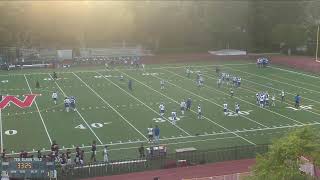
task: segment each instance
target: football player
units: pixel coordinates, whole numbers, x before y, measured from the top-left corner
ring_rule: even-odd
[[[202,119],[202,110],[200,104],[198,106],[198,119]]]
[[[71,96],[70,99],[70,107],[74,110],[72,111],[76,111],[76,100],[74,96]]]
[[[68,113],[69,111],[70,103],[70,99],[67,97],[65,97],[64,102],[65,109]]]
[[[240,106],[237,102],[235,105],[235,110],[237,117],[239,114],[240,110]]]
[[[175,126],[177,118],[177,114],[174,110],[171,114],[172,118],[172,122]]]
[[[147,127],[148,139],[149,144],[150,143],[153,142],[153,129],[151,125],[148,129]]]
[[[165,107],[163,103],[162,102],[159,106],[160,112],[160,116],[162,119],[165,112]]]
[[[224,116],[225,115],[227,115],[228,108],[228,104],[225,102],[223,105]]]
[[[272,101],[272,106],[275,106],[275,94],[274,93],[271,99]]]
[[[186,103],[183,99],[180,104],[181,113],[183,116],[186,109]]]
[[[230,92],[230,96],[233,97],[234,93],[233,89],[231,87]]]
[[[52,93],[52,97],[54,104],[57,104],[58,95],[56,91]]]
[[[285,100],[285,93],[283,89],[281,92],[281,102],[284,102]]]
[[[161,80],[160,82],[161,90],[165,89],[164,88],[164,82],[165,84],[164,80]]]

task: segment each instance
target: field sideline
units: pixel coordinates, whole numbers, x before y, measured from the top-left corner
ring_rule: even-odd
[[[61,149],[73,148],[78,145],[89,152],[92,140],[97,140],[100,152],[103,146],[109,145],[111,159],[122,159],[138,157],[137,149],[142,142],[147,147],[147,127],[157,125],[161,128],[161,144],[167,144],[169,152],[174,152],[175,148],[192,147],[203,150],[216,148],[256,144],[265,144],[297,127],[308,126],[319,129],[320,121],[320,77],[312,74],[278,67],[258,69],[254,63],[232,61],[213,63],[147,65],[146,71],[125,68],[121,67],[108,71],[98,67],[64,69],[58,72],[59,80],[53,81],[51,75],[52,70],[24,70],[8,72],[0,72],[1,95],[14,95],[20,97],[25,94],[42,94],[37,96],[31,107],[22,109],[14,105],[8,106],[1,111],[0,125],[1,131],[1,143],[8,153],[16,154],[23,150],[34,152],[38,150],[48,151],[53,140],[57,141]],[[215,65],[220,65],[221,71],[236,75],[242,78],[241,87],[236,89],[234,98],[230,97],[229,92],[230,87],[225,85],[218,89]],[[255,93],[266,90],[270,94],[276,94],[276,107],[261,108],[256,105]],[[179,119],[175,126],[169,119],[171,111],[177,111],[179,116],[181,116],[179,105],[182,99],[192,98],[192,110]],[[185,74],[185,67],[191,65],[193,72],[201,71],[205,79],[204,87],[198,88],[195,83],[196,74],[192,74],[191,78],[187,78]],[[78,111],[68,113],[64,111],[63,98],[71,95],[76,97]],[[294,97],[298,92],[302,96],[302,107],[298,110],[292,108]],[[164,120],[159,119],[159,105],[162,101],[166,107],[166,116]],[[197,120],[196,108],[199,103],[203,108],[204,119]],[[52,102],[51,95],[54,90],[59,92],[59,100],[57,106]],[[234,116],[234,105],[237,101],[240,105],[242,113],[239,117]],[[229,116],[224,115],[222,106],[224,102],[228,103],[230,110]],[[279,102],[281,89],[286,91],[286,99],[284,103]],[[165,90],[160,89],[160,79],[166,80]],[[133,80],[133,91],[128,90],[128,79]],[[40,88],[35,87],[35,81],[40,81]],[[118,80],[121,73],[124,77],[124,81]],[[98,153],[98,158],[102,156],[102,153]]]

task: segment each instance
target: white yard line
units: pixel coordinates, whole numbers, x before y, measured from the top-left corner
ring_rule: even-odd
[[[320,94],[320,92],[319,91],[311,90],[306,88],[302,88],[304,87],[294,85],[280,81],[271,79],[266,77],[261,76],[251,73],[250,73],[236,69],[228,67],[230,69],[235,70],[233,71],[238,71],[243,73],[248,74],[252,76],[254,76],[266,79],[272,81],[277,82],[288,85],[294,87],[307,90],[308,91],[314,92]],[[304,97],[304,99],[306,99],[313,102],[320,103],[319,101],[316,101],[309,98]],[[267,86],[269,88],[275,89],[279,91],[281,91],[281,90]],[[288,94],[295,95],[295,94],[288,92],[287,92]],[[249,81],[248,79],[247,81]]]
[[[295,122],[300,124],[304,124],[301,122],[296,120],[289,117],[276,112],[265,108],[262,108],[258,107],[254,104],[248,101],[242,99],[235,96],[235,98],[247,103],[252,105],[256,107],[267,111],[280,116]],[[223,91],[217,90],[214,88],[208,87],[210,86],[204,85],[210,89],[212,89],[219,92],[224,93]],[[204,74],[204,76],[208,77],[212,79],[216,79],[215,80],[217,79],[210,76]],[[244,78],[243,80],[245,80]]]
[[[84,118],[81,113],[77,110],[76,111],[79,116],[90,130],[92,133],[97,139],[100,143],[100,144],[104,144],[101,140],[96,134],[91,127]],[[67,94],[65,93],[55,79],[54,81],[56,85],[60,90],[63,94],[65,98],[66,96],[67,98]],[[50,73],[49,75],[51,79],[53,79]]]
[[[134,126],[119,112],[104,99],[93,89],[85,82],[80,78],[77,74],[73,73],[74,77],[75,76],[88,88],[98,97],[107,105],[115,112],[126,122],[136,131],[144,138],[148,140],[148,138]]]
[[[269,66],[270,68],[275,69],[282,71],[288,72],[300,75],[308,77],[317,78],[315,79],[320,79],[320,77],[315,76],[307,74],[302,73],[289,70],[287,70],[282,68]]]
[[[200,67],[217,66],[239,66],[246,65],[257,64],[255,63],[242,63],[240,64],[211,64],[205,65],[191,66],[192,67]],[[0,76],[13,76],[18,75],[16,76],[31,75],[47,75],[47,73],[36,72],[34,73],[27,73],[23,74],[15,73],[11,73],[6,75],[4,74],[0,74]],[[82,73],[91,72],[97,72],[101,71],[102,72],[107,71],[104,69],[98,69],[94,70],[91,70],[87,71],[83,70],[84,71],[80,70],[74,71],[56,72],[59,73],[63,74],[66,73],[79,73],[84,72]],[[167,67],[156,67],[146,68],[147,70],[162,69],[167,68],[174,69],[190,67],[190,66],[169,66]],[[124,68],[121,70],[125,70],[132,71],[133,69]],[[158,64],[161,65],[173,65],[171,64]],[[111,70],[109,71],[113,71],[115,70]]]
[[[34,100],[34,102],[36,106],[36,108],[41,120],[45,131],[47,135],[50,142],[50,146],[52,144],[52,140],[50,136],[45,123],[41,113],[40,111],[36,100]],[[32,91],[32,90],[27,79],[26,75],[24,75],[24,77],[26,81],[28,87],[31,94],[33,94]]]
[[[122,73],[138,82],[143,85],[156,92],[166,97],[176,103],[178,104],[180,103],[162,93],[143,83],[131,76],[127,74],[122,72]],[[206,119],[212,123],[229,132],[230,132],[232,131],[214,121],[210,119],[205,116],[202,116]],[[239,134],[233,133],[231,133],[251,144],[256,144],[243,137],[238,135]],[[194,112],[196,115],[196,112],[192,110],[190,111]],[[154,77],[156,77],[155,75]]]
[[[218,104],[217,103],[213,101],[203,97],[188,90],[174,84],[170,82],[169,83],[182,89],[185,91],[186,91],[207,101],[212,103],[213,104],[214,104],[219,107],[223,108],[223,106]],[[268,127],[267,126],[252,119],[248,117],[241,115],[240,116],[250,121],[260,125],[264,127]],[[192,80],[175,73],[171,71],[164,69],[166,71],[182,78],[188,80],[192,81]],[[215,90],[216,91],[224,94],[229,96],[230,95],[224,92]],[[206,88],[210,89],[210,87],[206,85],[203,86],[208,87]],[[242,101],[245,101],[239,98],[235,97],[236,98]],[[233,112],[235,111],[229,110]],[[246,102],[249,103],[251,102]]]
[[[197,136],[184,136],[180,137],[164,138],[160,139],[160,141],[172,140],[183,139],[187,139],[201,137],[207,137],[219,135],[224,135],[229,134],[240,133],[255,132],[272,130],[279,129],[285,129],[298,127],[311,126],[320,125],[319,121],[315,123],[311,123],[303,125],[296,125],[298,124],[283,126],[276,126],[267,128],[249,129],[238,130],[236,131],[224,132],[208,134],[205,134]],[[144,141],[133,141],[129,142],[113,143],[106,144],[100,145],[96,145],[99,147],[109,146],[122,145],[132,144],[143,143],[147,143],[148,141],[146,140]],[[74,147],[71,147],[67,148],[63,148],[60,150],[73,149],[74,149]],[[91,146],[83,146],[80,148],[91,148]],[[12,154],[7,154],[10,155],[17,155],[20,153],[10,153]],[[35,153],[38,151],[31,151],[27,153]],[[42,152],[48,152],[52,150],[50,150],[45,150]],[[127,148],[122,148],[125,149]]]
[[[2,110],[0,107],[0,123],[1,137],[1,149],[0,147],[1,154],[3,151],[3,145],[4,147],[3,138],[3,131],[2,116]]]
[[[296,83],[305,85],[312,86],[316,88],[320,88],[320,86],[318,85],[311,84],[309,83],[305,83],[301,81],[297,81],[289,78],[282,77],[278,75],[270,74],[270,76],[273,76],[277,78],[283,79],[289,81],[295,82]]]
[[[143,102],[139,99],[134,96],[126,91],[118,85],[116,84],[112,81],[107,78],[102,74],[98,72],[96,72],[97,74],[101,76],[105,79],[111,83],[115,86],[122,90],[124,92],[128,95],[136,100],[142,104],[155,113],[159,116],[160,116],[160,114],[149,106]],[[186,131],[166,118],[164,117],[165,120],[183,132],[188,135],[192,135]]]

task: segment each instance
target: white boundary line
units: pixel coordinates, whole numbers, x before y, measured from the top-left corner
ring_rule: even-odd
[[[241,64],[209,64],[205,65],[191,66],[194,67],[200,67],[217,66],[237,66],[246,65],[257,64],[255,63],[243,63]],[[107,71],[104,69],[95,69],[97,70],[92,70],[86,71],[84,70],[68,71],[56,72],[59,73],[77,73],[96,72],[100,72]],[[9,71],[10,74],[4,75],[6,74],[0,74],[0,76],[13,76],[18,75],[16,76],[25,75],[46,75],[47,73],[36,72],[34,73],[24,73],[26,74],[12,73],[12,75]],[[190,66],[169,66],[167,67],[156,67],[146,68],[147,70],[160,69],[168,68],[170,69],[185,68]],[[123,68],[122,70],[131,71],[134,69]],[[169,64],[163,64],[166,65],[171,65]],[[157,64],[160,65],[164,65],[162,64]],[[113,71],[115,70],[111,70],[109,71]],[[45,68],[44,70],[46,70]]]
[[[160,141],[173,140],[181,139],[185,139],[201,137],[208,137],[212,136],[229,134],[240,133],[254,132],[261,131],[265,131],[279,129],[283,129],[299,127],[310,126],[320,125],[319,121],[315,123],[311,123],[303,125],[296,125],[298,124],[293,125],[281,126],[276,126],[268,128],[252,129],[246,129],[234,131],[226,132],[215,133],[209,134],[205,134],[197,136],[184,136],[180,137],[164,138],[160,139]],[[104,147],[105,145],[109,146],[122,145],[132,144],[141,143],[145,143],[149,141],[132,141],[130,142],[125,142],[99,145],[96,146],[100,147]],[[70,148],[62,148],[61,150],[71,149],[75,149],[72,147],[68,147]],[[91,146],[83,146],[80,148],[91,148]],[[12,154],[7,154],[10,155],[15,155],[20,153],[10,153]],[[27,153],[35,153],[38,151],[31,151]],[[52,150],[46,150],[43,152],[48,152]],[[128,149],[126,148],[119,148],[122,149]]]
[[[169,83],[182,89],[185,91],[189,91],[188,92],[203,99],[214,104],[219,107],[223,108],[223,106],[218,104],[217,103],[213,101],[203,97],[188,90],[174,84],[170,82]],[[248,117],[241,115],[240,116],[250,121],[260,125],[264,127],[268,127],[267,126],[252,119]],[[191,81],[193,80],[184,77],[171,71],[164,69],[166,71],[170,73],[180,77],[187,80],[191,80]],[[224,92],[215,90],[215,91],[220,92],[224,94],[228,95],[230,95]],[[211,88],[206,85],[203,85],[209,89]],[[238,98],[239,100],[243,101],[245,100],[242,100]],[[233,112],[235,111],[229,110],[232,112]]]
[[[100,143],[100,144],[104,144],[96,134],[84,118],[81,113],[77,110],[76,111],[77,113],[80,117],[90,130],[92,133],[97,139]],[[54,81],[56,85],[60,90],[63,94],[65,98],[66,96],[67,98],[67,96],[60,86],[56,81],[55,79]],[[49,75],[51,79],[53,79],[50,73]]]
[[[171,98],[158,91],[143,83],[138,80],[127,74],[122,72],[124,74],[128,76],[129,77],[130,77],[141,84],[156,92],[162,95],[163,96],[167,97],[167,98],[172,100],[174,102],[178,104],[180,103]],[[203,117],[212,123],[216,125],[229,132],[230,132],[232,131],[214,121],[210,119],[205,116]],[[256,144],[243,137],[238,135],[239,134],[234,133],[233,134],[242,139],[251,144],[255,144],[254,145]],[[190,111],[194,112],[196,115],[196,112],[192,110]],[[119,72],[121,72],[120,70]],[[156,77],[155,75],[154,77]]]
[[[314,92],[320,94],[320,92],[313,90],[312,90],[298,86],[287,83],[277,80],[275,80],[261,76],[253,74],[254,73],[250,73],[236,69],[228,67],[230,69],[235,70],[233,71],[238,71],[243,73],[248,74],[251,76],[254,76],[265,79],[276,82],[283,84],[284,84],[294,87],[307,90],[308,91]],[[313,100],[309,98],[304,97],[304,99],[306,99],[310,101],[315,102],[320,104],[320,102],[318,101]],[[274,88],[267,86],[269,88],[275,89],[277,90],[276,88]],[[294,95],[293,93],[287,92],[289,94]],[[280,90],[278,89],[279,90],[277,91],[282,91]],[[247,81],[249,81],[248,79]]]
[[[179,102],[165,95],[158,91],[143,83],[136,79],[125,73],[123,73],[129,77],[132,77],[130,78],[134,79],[141,84],[158,93],[162,95],[163,96],[167,97],[167,98],[172,100],[174,102],[178,104],[179,104]],[[212,120],[210,119],[205,116],[202,116],[206,119],[212,123],[229,132],[232,132],[229,129]],[[235,133],[231,133],[233,134],[240,138],[241,139],[242,139],[251,144],[255,144],[254,145],[256,144],[251,141]],[[194,110],[190,110],[194,113],[197,114]]]
[[[244,89],[253,93],[257,93],[255,92],[252,90],[251,89],[253,88],[242,87],[242,89]],[[304,110],[306,111],[316,115],[320,116],[320,114],[309,110]],[[204,76],[207,76],[209,78],[217,80],[217,79],[213,77],[208,75],[208,72],[207,75]],[[291,106],[289,103],[285,102],[282,103],[284,103],[290,106]],[[252,84],[253,83],[258,84],[262,86],[264,86],[258,83],[256,83],[252,81]],[[276,101],[282,102],[281,101],[276,99]],[[251,82],[251,81],[243,79],[246,81],[247,81]],[[210,75],[212,75],[211,73]],[[298,122],[300,122],[299,120]]]
[[[295,122],[300,124],[304,124],[301,122],[296,120],[281,114],[270,110],[268,109],[262,108],[262,109],[272,113],[280,116]],[[206,87],[210,90],[213,91],[222,93],[226,95],[228,95],[228,94],[224,92],[211,87],[207,85],[203,85]],[[234,96],[234,98],[235,98],[246,103],[251,105],[257,108],[256,105],[248,101],[242,99],[238,97]],[[191,80],[189,79],[188,79],[180,75],[168,70],[164,70],[167,71],[178,76],[188,80]],[[207,75],[206,75],[204,76],[211,77]]]
[[[107,78],[102,74],[98,72],[96,72],[97,74],[101,76],[105,79],[111,83],[115,86],[122,90],[124,92],[128,95],[136,100],[141,103],[149,109],[155,113],[160,116],[160,114],[149,106],[131,94],[129,93],[119,86],[112,81]],[[177,125],[171,122],[171,121],[164,117],[165,120],[183,132],[188,135],[192,135]]]
[[[302,73],[289,70],[287,70],[282,68],[269,66],[270,68],[279,70],[292,73],[297,74],[304,76],[310,77],[318,79],[320,79],[320,77],[315,76]]]
[[[148,140],[149,139],[134,126],[120,113],[112,106],[104,99],[94,90],[85,82],[77,75],[74,73],[72,74],[75,76],[88,88],[98,97],[106,104],[115,112],[126,122],[136,131],[144,138]]]
[[[291,81],[295,83],[306,85],[316,87],[314,88],[319,88],[320,86],[314,85],[309,83],[305,83],[300,81],[297,81],[289,78],[278,76],[280,75],[276,75],[270,74],[270,75],[275,77],[278,78],[286,80]]]
[[[40,111],[37,103],[36,100],[34,100],[37,110],[43,125],[46,133],[49,139],[50,143],[50,145],[52,144],[52,140],[49,134],[45,123],[41,113]],[[27,79],[26,75],[24,75],[24,77],[25,79],[30,92],[32,95],[32,90]]]

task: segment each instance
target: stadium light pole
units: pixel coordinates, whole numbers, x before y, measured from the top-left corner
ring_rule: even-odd
[[[319,40],[319,30],[320,20],[318,20],[316,21],[317,25],[317,32],[316,47],[316,62],[320,62],[318,59],[318,54]]]

